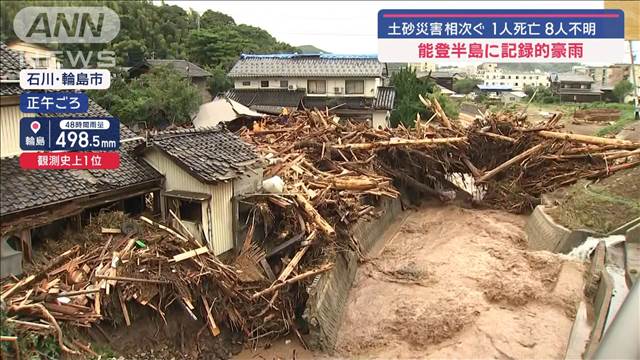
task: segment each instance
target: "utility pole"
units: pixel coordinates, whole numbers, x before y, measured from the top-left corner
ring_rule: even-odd
[[[631,60],[631,72],[634,94],[634,116],[635,120],[640,120],[640,110],[638,102],[638,84],[637,84],[635,68],[633,48],[631,40],[628,40]]]

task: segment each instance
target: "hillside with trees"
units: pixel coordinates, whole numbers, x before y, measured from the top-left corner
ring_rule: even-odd
[[[13,20],[17,12],[27,6],[107,6],[120,16],[120,30],[116,38],[108,44],[42,44],[53,50],[72,51],[75,57],[80,50],[85,55],[94,52],[88,64],[95,64],[97,60],[96,52],[103,50],[114,51],[116,58],[116,65],[124,67],[133,66],[148,58],[163,59],[186,59],[203,67],[213,75],[209,80],[209,91],[213,95],[233,87],[226,74],[242,53],[269,53],[298,52],[302,50],[278,40],[261,28],[237,23],[233,18],[223,13],[208,10],[201,14],[175,5],[155,4],[147,0],[119,1],[74,0],[66,1],[3,1],[0,25],[0,40],[6,42],[16,39],[13,27]],[[91,95],[98,103],[127,124],[146,122],[148,126],[165,126],[169,124],[181,124],[190,120],[190,114],[197,110],[199,101],[195,87],[167,69],[158,69],[138,79],[128,79],[126,72],[118,72],[109,91],[93,91]],[[67,56],[59,56],[64,67],[72,67]],[[308,44],[305,49],[315,48]]]
[[[146,58],[171,59],[186,59],[205,67],[230,67],[241,53],[272,53],[297,51],[296,47],[278,41],[266,31],[260,28],[236,23],[229,15],[207,9],[202,15],[192,10],[188,11],[178,6],[165,4],[155,5],[150,1],[145,0],[125,1],[73,1],[13,1],[4,3],[1,16],[0,33],[0,40],[6,42],[16,38],[13,28],[13,20],[16,13],[25,6],[107,6],[120,16],[121,28],[117,37],[108,44],[59,44],[57,50],[110,50],[116,53],[118,65],[131,66]]]

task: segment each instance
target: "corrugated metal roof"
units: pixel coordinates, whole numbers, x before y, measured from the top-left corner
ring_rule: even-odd
[[[314,55],[282,54],[274,55],[243,55],[236,63],[227,76],[232,78],[255,77],[379,77],[383,75],[384,65],[378,61],[376,57],[368,55],[334,55],[330,54]]]
[[[393,110],[395,97],[396,92],[394,87],[378,87],[376,99],[373,105],[375,109],[388,110]]]

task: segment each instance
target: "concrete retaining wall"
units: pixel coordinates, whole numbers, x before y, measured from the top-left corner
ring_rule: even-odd
[[[358,262],[357,255],[352,251],[344,251],[338,255],[333,269],[321,275],[316,283],[312,285],[303,317],[309,325],[309,333],[305,337],[305,342],[311,349],[332,352],[335,347],[345,307],[352,284],[355,278]],[[399,199],[390,199],[384,198],[378,208],[382,212],[381,216],[371,221],[360,221],[352,227],[351,233],[358,241],[364,253],[370,251],[382,236],[387,228],[401,211],[401,205]]]
[[[528,240],[528,247],[532,250],[545,250],[557,253],[567,253],[585,241],[588,236],[598,236],[599,234],[586,230],[571,230],[554,222],[552,218],[546,213],[543,204],[536,207],[526,223],[525,230]]]

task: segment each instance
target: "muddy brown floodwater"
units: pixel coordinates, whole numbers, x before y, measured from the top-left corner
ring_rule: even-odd
[[[350,293],[335,355],[342,357],[374,358],[563,358],[576,309],[582,296],[584,265],[548,252],[526,250],[526,242],[523,227],[527,218],[499,211],[465,209],[453,206],[423,208],[409,213],[395,234],[387,235],[387,240],[370,260],[359,267],[355,283]]]
[[[260,345],[256,351],[246,349],[235,359],[299,359],[367,358],[389,359],[394,358],[541,359],[564,358],[574,315],[582,296],[584,265],[548,252],[526,250],[526,238],[523,230],[526,218],[501,211],[465,209],[453,206],[427,206],[419,210],[406,212],[389,229],[368,261],[360,265],[346,308],[335,353],[329,355],[309,352],[303,349],[293,335],[288,340],[277,341],[266,349]]]

